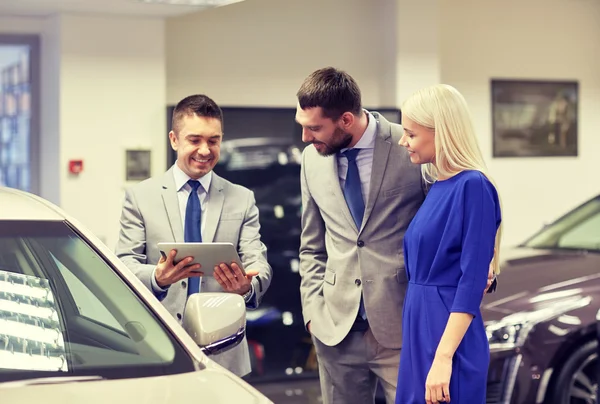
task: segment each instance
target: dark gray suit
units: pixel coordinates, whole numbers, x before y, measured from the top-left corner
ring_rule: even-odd
[[[403,256],[403,236],[409,224],[424,200],[426,191],[419,166],[411,163],[407,151],[397,144],[402,135],[402,126],[389,122],[379,114],[373,112],[377,125],[370,187],[361,228],[357,229],[346,203],[338,179],[336,156],[321,157],[312,145],[307,147],[303,154],[301,181],[303,209],[300,257],[301,292],[305,325],[309,321],[321,364],[327,365],[329,355],[338,356],[336,364],[320,368],[325,402],[365,403],[365,391],[360,392],[362,379],[347,383],[349,374],[335,374],[349,372],[364,362],[382,380],[389,400],[395,392],[396,381],[389,371],[385,376],[376,362],[385,362],[388,369],[394,361],[396,375],[402,338],[402,308],[407,285]],[[350,331],[357,317],[362,292],[370,328],[364,336]],[[357,353],[355,348],[345,347],[358,336],[369,339],[366,349],[374,348],[370,359],[360,358],[365,352]],[[337,385],[336,380],[344,384],[344,395],[328,385]],[[384,355],[378,355],[386,349],[391,351]],[[359,355],[354,359],[347,356]]]
[[[172,168],[162,176],[146,180],[127,190],[121,220],[121,229],[116,254],[150,290],[153,271],[160,258],[160,253],[157,247],[158,242],[184,242],[184,232]],[[244,187],[230,183],[214,173],[209,190],[210,200],[207,207],[207,216],[202,238],[204,242],[230,242],[237,247],[244,269],[258,270],[259,274],[253,278],[254,298],[246,305],[251,308],[257,307],[270,284],[272,272],[266,258],[266,248],[260,239],[259,213],[252,192]],[[211,357],[215,361],[238,375],[243,375],[251,372],[247,342],[244,340],[242,344],[224,353]],[[162,302],[169,312],[181,322],[187,298],[187,278],[170,286],[166,296]],[[222,288],[213,277],[202,277],[201,292],[223,292]]]

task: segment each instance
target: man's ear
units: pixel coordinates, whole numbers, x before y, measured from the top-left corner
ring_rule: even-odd
[[[341,116],[339,120],[344,128],[348,128],[352,126],[354,123],[357,117],[353,114],[350,112],[346,112],[341,115]]]
[[[174,131],[170,131],[168,136],[169,136],[170,143],[173,150],[177,151],[178,145],[178,138],[177,133],[176,135]]]

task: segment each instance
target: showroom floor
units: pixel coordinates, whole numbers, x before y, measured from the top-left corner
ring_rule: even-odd
[[[277,404],[321,404],[322,402],[320,394],[320,389],[318,381],[314,380],[307,380],[303,381],[285,382],[259,384],[253,385],[255,387]]]
[[[322,404],[322,400],[320,394],[320,388],[318,380],[313,379],[308,380],[286,381],[253,384],[253,386],[264,394],[277,404]],[[375,404],[385,404],[383,397],[383,393],[381,393],[381,399],[376,400]]]

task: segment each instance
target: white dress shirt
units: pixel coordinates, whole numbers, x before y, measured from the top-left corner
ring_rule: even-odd
[[[361,182],[361,189],[365,206],[367,205],[368,197],[369,193],[374,151],[376,131],[377,131],[377,124],[374,116],[365,110],[368,118],[368,126],[360,139],[353,148],[356,149],[361,149],[358,153],[356,160]],[[344,148],[337,154],[338,174],[340,185],[342,190],[344,189],[348,166],[348,161],[343,153],[349,148]]]

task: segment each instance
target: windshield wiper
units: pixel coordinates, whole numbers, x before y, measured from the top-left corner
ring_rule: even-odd
[[[35,385],[54,384],[58,384],[78,382],[83,382],[104,380],[104,378],[100,376],[68,376],[62,377],[58,377],[38,378],[31,379],[27,379],[15,381],[7,382],[0,383],[0,388],[4,388],[19,387]]]

